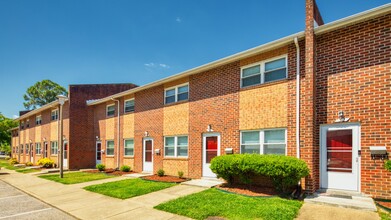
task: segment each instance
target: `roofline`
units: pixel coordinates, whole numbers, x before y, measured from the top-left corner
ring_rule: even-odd
[[[265,52],[269,50],[284,46],[291,42],[293,43],[294,38],[303,38],[305,35],[304,31],[291,35],[287,36],[271,42],[246,50],[200,66],[193,68],[171,76],[128,90],[88,103],[86,104],[89,106],[100,104],[109,101],[113,98],[118,98],[123,96],[128,95],[178,79],[184,77],[206,71],[219,66],[255,55],[261,52]],[[374,17],[387,13],[391,11],[391,3],[383,5],[357,14],[356,14],[337,20],[315,28],[314,29],[315,34],[320,34],[340,28],[349,25]]]
[[[19,121],[23,119],[27,118],[31,116],[41,112],[43,111],[59,105],[59,100],[56,100],[52,102],[42,106],[39,108],[33,110],[23,115],[18,118],[14,119],[14,121]],[[65,101],[65,102],[68,101],[68,97]]]
[[[20,128],[18,127],[13,127],[15,128],[11,128],[6,131],[9,131],[18,130]]]

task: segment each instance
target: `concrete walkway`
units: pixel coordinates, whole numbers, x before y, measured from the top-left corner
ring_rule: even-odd
[[[179,185],[159,191],[144,195],[124,200],[113,198],[84,190],[83,187],[90,185],[127,179],[133,177],[118,177],[71,185],[67,185],[39,178],[31,174],[21,174],[14,171],[6,170],[11,175],[0,175],[0,179],[41,200],[68,213],[73,216],[80,219],[153,219],[172,220],[187,219],[189,218],[153,209],[153,207],[159,204],[173,199],[202,191],[206,189],[201,187],[186,185]]]

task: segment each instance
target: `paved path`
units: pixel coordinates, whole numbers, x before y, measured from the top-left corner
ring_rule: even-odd
[[[119,177],[71,185],[67,185],[39,178],[31,174],[21,174],[14,171],[7,170],[11,175],[0,175],[0,179],[24,191],[29,194],[58,208],[80,219],[141,219],[172,220],[187,219],[189,218],[153,209],[154,206],[172,199],[202,191],[206,189],[201,187],[184,185],[179,185],[149,194],[124,200],[113,198],[99,194],[87,191],[82,188],[88,185],[92,185],[107,182],[115,181],[131,177]]]
[[[26,219],[35,220],[48,219],[67,220],[71,220],[75,219],[75,218],[35,198],[19,190],[0,180],[0,219]]]

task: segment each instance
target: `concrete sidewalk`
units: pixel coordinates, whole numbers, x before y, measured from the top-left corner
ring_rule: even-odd
[[[144,195],[124,200],[113,198],[84,190],[85,186],[131,178],[132,177],[118,177],[71,185],[67,185],[43,179],[33,175],[25,174],[21,174],[14,171],[6,170],[11,175],[1,175],[0,179],[41,200],[70,214],[79,219],[160,219],[164,220],[185,219],[189,218],[153,209],[154,206],[167,201],[173,199],[202,191],[206,189],[201,187],[185,185],[179,185],[159,191]]]

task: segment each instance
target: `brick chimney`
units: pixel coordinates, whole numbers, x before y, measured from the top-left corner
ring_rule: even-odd
[[[318,26],[323,25],[323,20],[320,14],[317,6],[315,0],[306,0],[305,34],[305,77],[302,78],[302,87],[303,87],[301,107],[302,111],[301,117],[302,127],[300,136],[302,137],[302,143],[301,158],[306,161],[310,169],[310,176],[306,178],[305,185],[305,189],[310,192],[313,192],[319,188],[319,134],[319,129],[316,123],[316,55],[315,57],[316,49],[316,37],[314,33],[314,28],[316,24]]]

